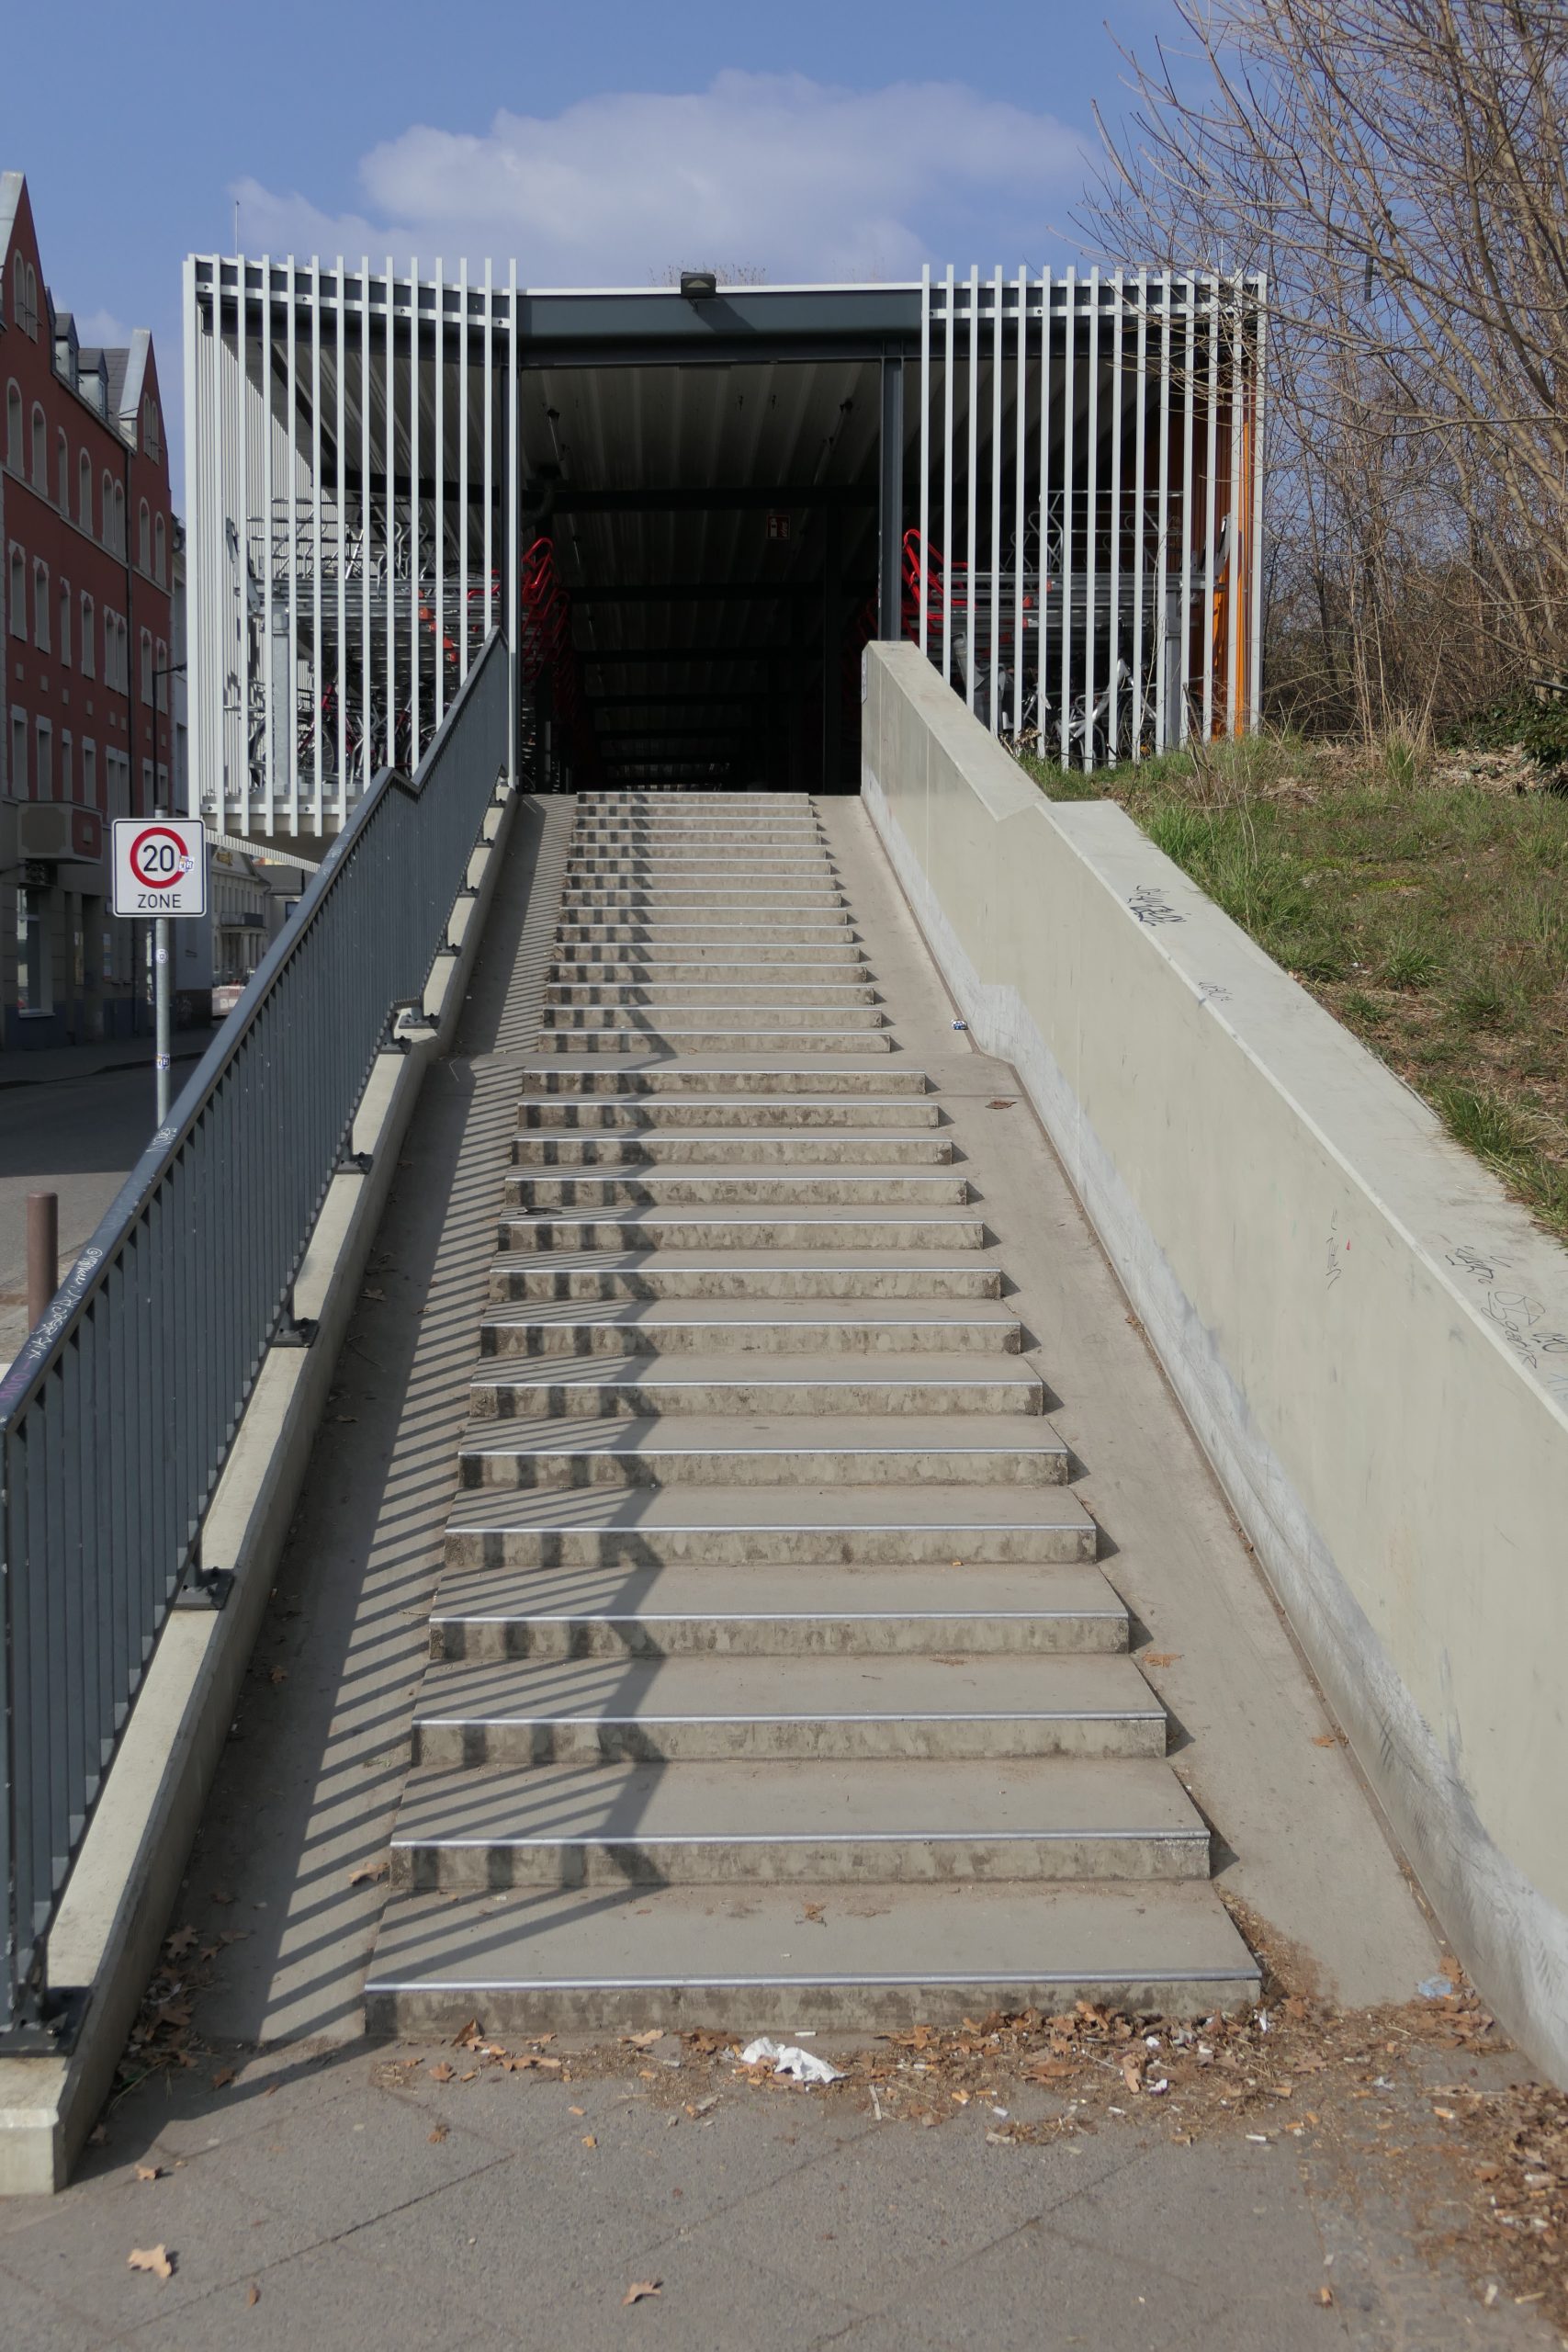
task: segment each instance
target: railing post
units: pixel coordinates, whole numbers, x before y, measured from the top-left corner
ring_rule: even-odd
[[[28,1315],[29,1329],[41,1321],[59,1287],[58,1196],[54,1192],[38,1192],[27,1196]]]

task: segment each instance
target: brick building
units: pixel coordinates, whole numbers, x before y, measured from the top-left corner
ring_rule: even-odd
[[[124,1033],[145,1024],[145,928],[108,916],[110,820],[173,804],[173,580],[175,540],[162,404],[151,335],[138,329],[127,349],[81,347],[70,311],[56,309],[45,282],[25,178],[9,171],[0,175],[0,1037],[6,1047],[53,1045]]]

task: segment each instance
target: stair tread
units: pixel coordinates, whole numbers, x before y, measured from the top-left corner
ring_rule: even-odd
[[[628,1887],[619,1895],[602,1887],[458,1899],[437,1894],[395,1895],[385,1907],[367,1997],[425,1992],[477,2007],[484,2027],[483,1993],[616,1989],[652,2002],[631,2014],[661,2018],[705,1988],[733,2003],[729,2021],[739,2030],[759,2020],[751,1991],[778,1986],[819,2007],[794,2012],[836,2023],[845,1987],[1016,1989],[1016,2007],[1055,1992],[1064,2006],[1080,1994],[1114,1990],[1133,2007],[1164,2007],[1167,1988],[1189,1986],[1201,2007],[1222,1989],[1233,2003],[1257,1991],[1260,1973],[1211,1885],[1114,1882],[1022,1887],[891,1885],[822,1889],[819,1919],[805,1920],[809,1886]]]
[[[757,1301],[717,1298],[710,1303],[688,1301],[599,1301],[576,1304],[567,1301],[493,1308],[483,1317],[483,1328],[501,1330],[576,1327],[654,1333],[710,1326],[761,1330],[775,1328],[839,1329],[858,1327],[895,1332],[927,1329],[987,1329],[1005,1336],[1020,1329],[1018,1318],[1001,1303],[936,1300],[926,1303],[901,1300],[856,1303],[852,1312],[829,1311],[834,1303],[807,1300]],[[811,1363],[818,1360],[803,1357],[795,1361]]]
[[[1068,1488],[1058,1485],[1036,1488],[812,1487],[803,1484],[790,1487],[699,1486],[569,1492],[534,1492],[496,1488],[463,1492],[455,1498],[446,1523],[453,1532],[560,1531],[656,1536],[662,1531],[762,1532],[816,1531],[952,1532],[1069,1530],[1088,1539],[1095,1533],[1095,1521]]]
[[[523,1723],[933,1721],[975,1718],[1164,1720],[1164,1707],[1128,1656],[1095,1653],[956,1657],[949,1664],[921,1654],[776,1657],[731,1655],[642,1658],[444,1660],[430,1663],[413,1710],[414,1724]]]
[[[1042,1414],[883,1415],[829,1411],[780,1416],[672,1414],[626,1417],[525,1415],[468,1422],[461,1441],[465,1454],[720,1454],[739,1453],[907,1455],[1002,1453],[1057,1457],[1067,1452],[1061,1439]],[[562,1371],[592,1385],[595,1377],[590,1369],[568,1365]],[[525,1387],[543,1385],[521,1379],[513,1385]]]
[[[1065,1758],[930,1761],[919,1758],[863,1761],[847,1772],[840,1764],[805,1759],[683,1763],[678,1767],[629,1763],[463,1770],[416,1767],[410,1778],[392,1843],[570,1844],[591,1839],[627,1843],[857,1838],[1178,1838],[1206,1844],[1208,1829],[1174,1774],[1157,1759]]]
[[[824,1272],[932,1276],[975,1273],[976,1261],[945,1265],[923,1253],[868,1251],[841,1249],[816,1250],[736,1250],[718,1253],[706,1250],[592,1250],[552,1251],[548,1263],[560,1272],[589,1270],[610,1273],[667,1271],[680,1272],[713,1271],[728,1273]],[[496,1254],[492,1265],[509,1270],[534,1265],[533,1254],[503,1251]],[[593,1303],[562,1302],[562,1307],[580,1313]],[[744,1300],[729,1302],[750,1313],[755,1303]],[[705,1311],[726,1302],[702,1302]],[[820,1302],[800,1302],[820,1312]],[[977,1261],[979,1272],[987,1271],[984,1261]]]

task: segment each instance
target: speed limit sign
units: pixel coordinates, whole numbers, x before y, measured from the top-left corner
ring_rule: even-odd
[[[207,862],[205,831],[201,821],[162,817],[113,821],[113,911],[117,916],[193,917],[207,913]]]

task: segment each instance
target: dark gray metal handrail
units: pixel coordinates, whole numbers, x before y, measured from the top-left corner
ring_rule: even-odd
[[[198,1556],[200,1525],[268,1345],[294,1332],[292,1288],[375,1060],[400,1006],[420,1001],[508,755],[508,658],[502,632],[492,633],[413,776],[380,772],[0,1386],[0,2032],[47,2023],[43,1960],[47,1928],[175,1592]]]

